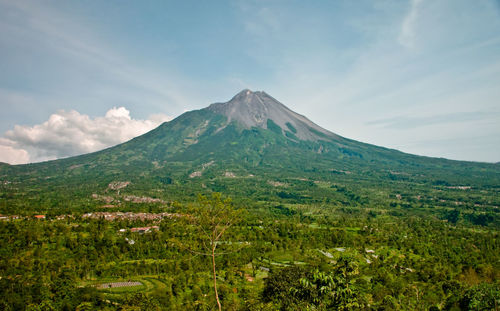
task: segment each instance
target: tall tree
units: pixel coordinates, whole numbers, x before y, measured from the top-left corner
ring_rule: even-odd
[[[214,291],[215,297],[219,310],[222,310],[217,288],[216,257],[228,253],[227,251],[216,251],[221,245],[228,246],[233,244],[229,241],[224,242],[226,243],[221,243],[223,237],[231,227],[238,223],[242,218],[242,211],[235,208],[230,198],[223,199],[221,193],[212,193],[211,197],[207,197],[202,195],[198,195],[198,203],[192,211],[192,220],[195,230],[198,231],[198,245],[204,250],[200,251],[191,250],[195,253],[211,257]]]

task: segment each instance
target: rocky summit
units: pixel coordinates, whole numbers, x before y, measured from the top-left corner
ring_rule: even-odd
[[[269,120],[275,123],[283,130],[284,135],[287,131],[291,132],[297,137],[303,140],[317,140],[326,136],[334,138],[338,136],[317,125],[304,116],[293,111],[263,91],[252,92],[251,90],[245,89],[236,95],[229,101],[225,103],[216,103],[209,106],[208,110],[225,115],[229,122],[236,121],[248,128],[257,127],[267,129]]]

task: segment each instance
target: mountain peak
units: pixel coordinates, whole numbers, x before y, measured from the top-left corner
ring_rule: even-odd
[[[234,96],[235,97],[240,97],[249,96],[253,94],[254,92],[249,89],[243,89],[243,90],[239,92],[239,93]]]
[[[235,95],[230,101],[231,102],[245,102],[252,105],[264,102],[264,98],[271,98],[270,96],[263,91],[255,91],[255,92],[249,89],[244,89]]]
[[[228,122],[236,121],[247,128],[258,127],[266,129],[270,120],[279,126],[284,134],[288,131],[298,138],[304,140],[312,140],[325,139],[325,136],[330,137],[336,137],[336,135],[326,130],[315,124],[305,117],[291,110],[271,96],[263,91],[258,91],[254,92],[248,89],[244,89],[237,94],[229,101],[225,103],[216,103],[209,106],[208,109],[216,113],[225,115],[228,119]]]

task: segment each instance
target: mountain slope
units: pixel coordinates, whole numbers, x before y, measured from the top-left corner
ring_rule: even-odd
[[[204,109],[188,112],[131,141],[95,153],[48,162],[14,166],[0,165],[0,192],[3,196],[0,208],[6,211],[10,208],[43,209],[68,206],[95,206],[95,202],[89,199],[92,194],[110,193],[109,184],[118,181],[131,182],[121,193],[159,197],[166,200],[191,200],[196,193],[210,191],[222,191],[238,200],[246,200],[250,205],[260,201],[300,204],[314,204],[328,200],[337,205],[388,206],[393,203],[401,204],[400,196],[427,198],[418,204],[428,209],[437,200],[444,200],[453,206],[451,197],[459,196],[461,201],[470,206],[478,205],[493,209],[500,203],[497,197],[500,186],[500,166],[493,164],[455,161],[417,156],[344,138],[319,127],[305,117],[294,112],[265,93],[244,90],[227,102],[214,104]],[[450,197],[437,199],[438,191],[453,192]],[[465,192],[453,187],[470,187],[473,191]]]

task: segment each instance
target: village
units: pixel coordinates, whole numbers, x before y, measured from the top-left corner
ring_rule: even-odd
[[[92,212],[81,215],[83,219],[87,218],[92,219],[104,219],[109,221],[120,220],[143,221],[149,221],[162,220],[163,218],[167,218],[171,219],[174,218],[183,217],[184,215],[176,213],[169,213],[165,212],[161,213],[150,213],[140,212],[136,213],[132,212]]]

